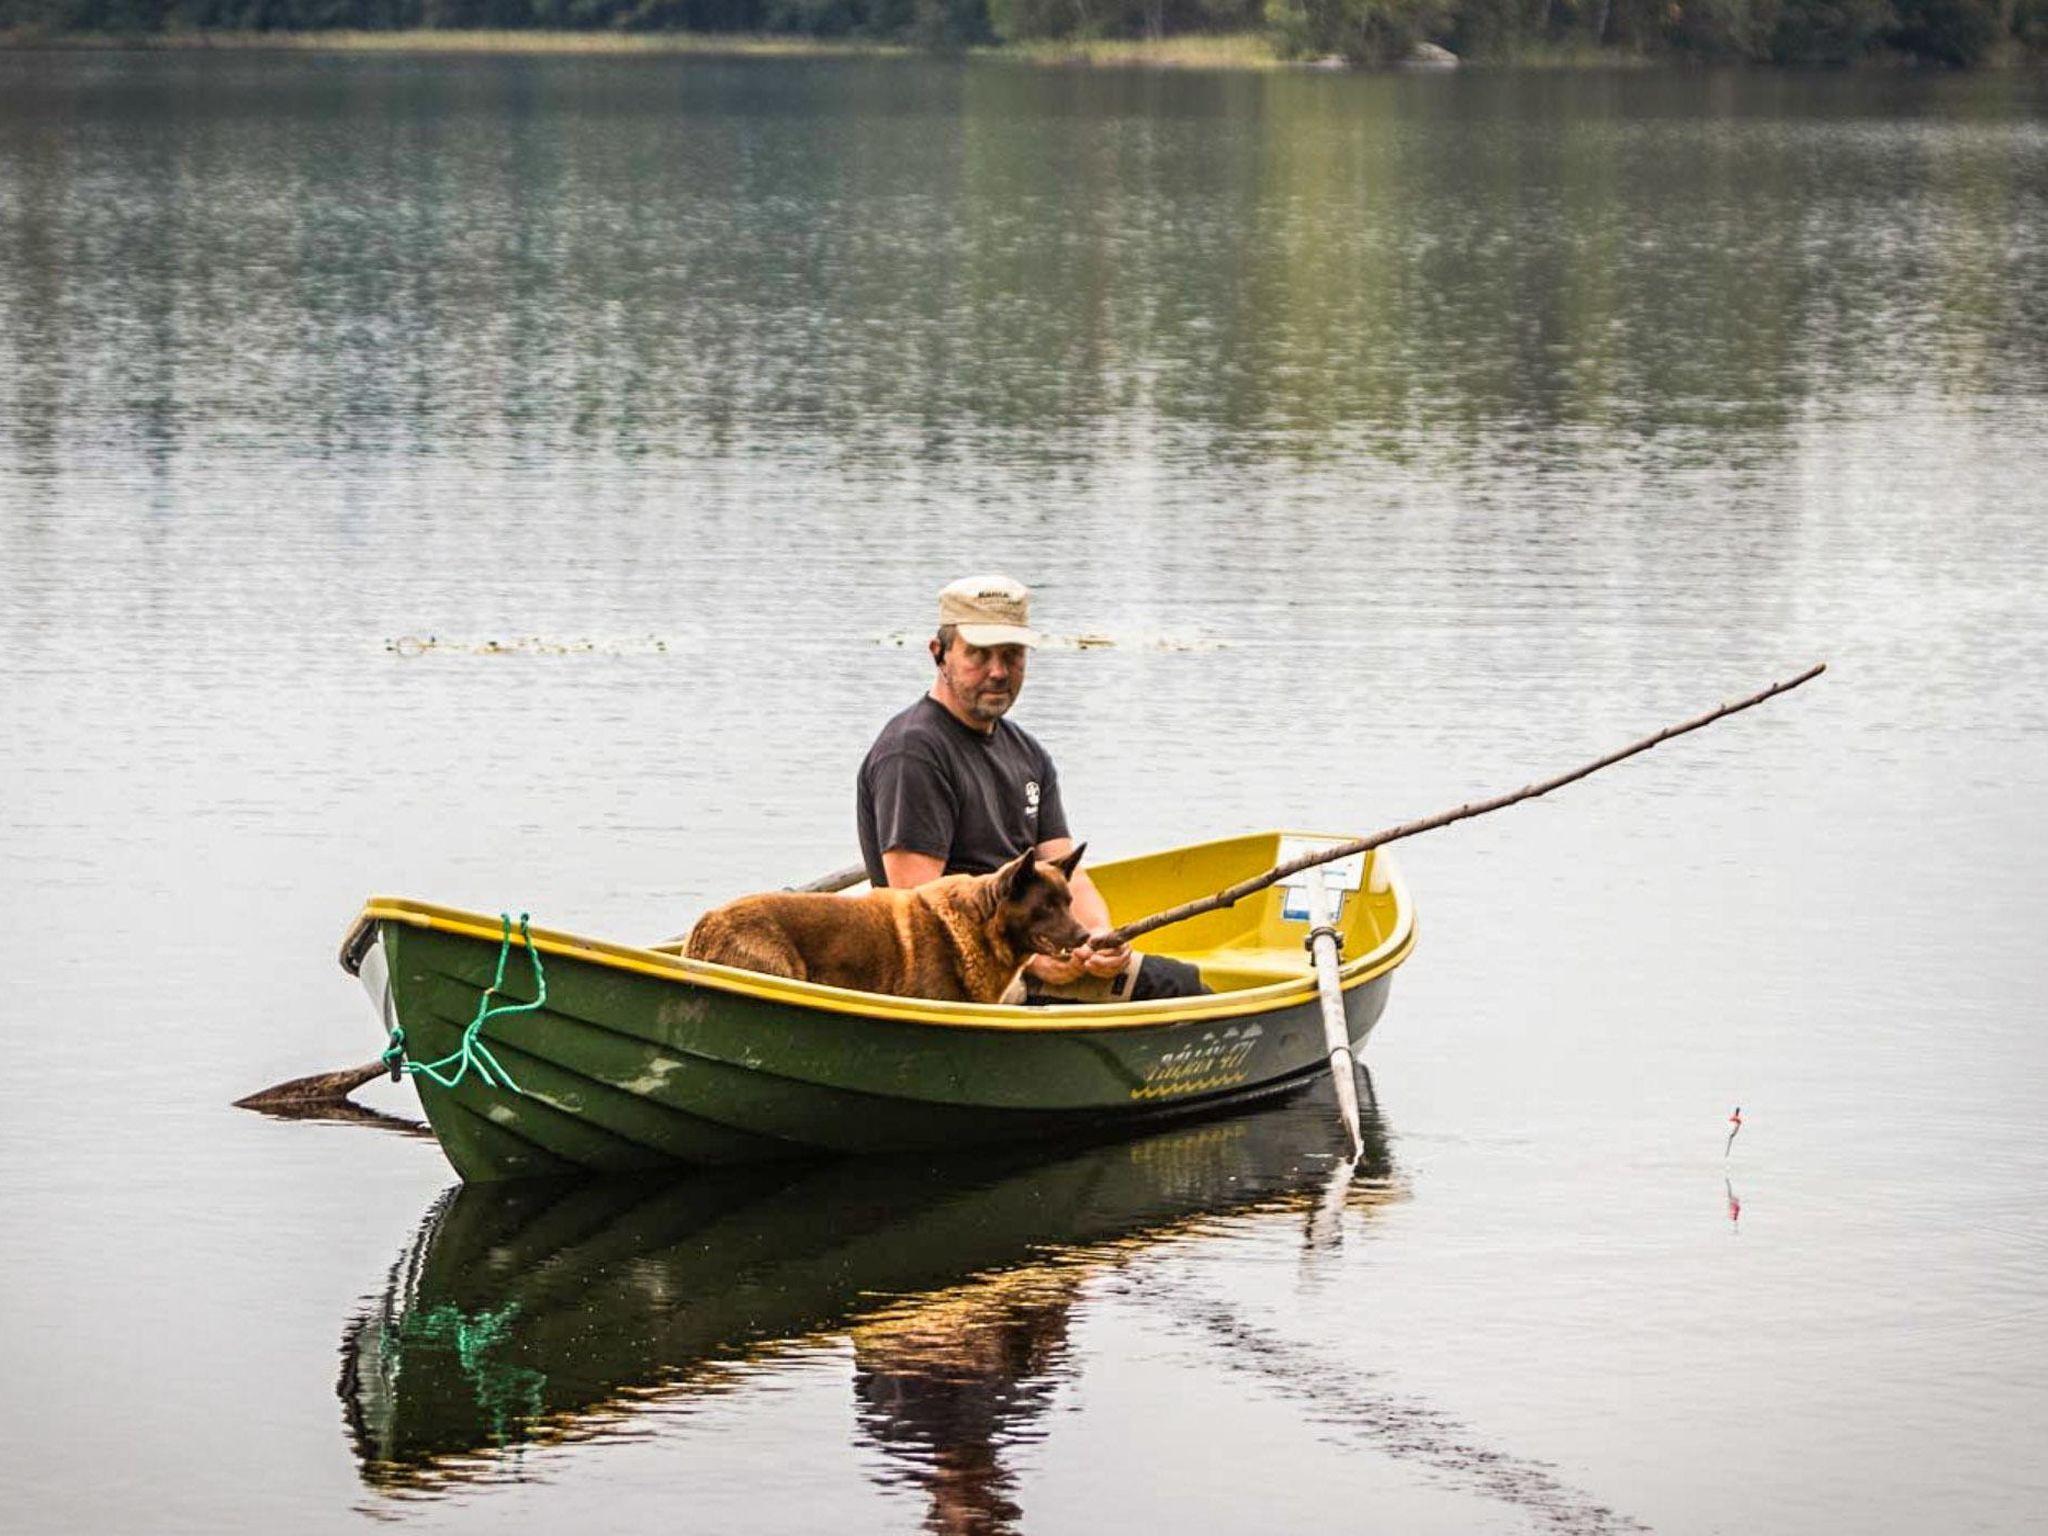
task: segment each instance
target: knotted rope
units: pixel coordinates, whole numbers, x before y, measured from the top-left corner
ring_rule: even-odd
[[[446,1090],[456,1088],[472,1070],[488,1086],[509,1088],[516,1093],[524,1092],[482,1038],[482,1027],[491,1020],[544,1008],[547,998],[546,979],[539,952],[530,935],[526,912],[518,918],[519,937],[529,956],[537,994],[532,1002],[491,1005],[491,999],[501,991],[512,946],[512,919],[508,913],[501,913],[501,945],[493,981],[480,998],[476,1014],[463,1032],[456,1050],[433,1063],[407,1060],[404,1027],[394,1020],[389,1029],[390,1044],[380,1058],[395,1082],[402,1073],[425,1076]]]

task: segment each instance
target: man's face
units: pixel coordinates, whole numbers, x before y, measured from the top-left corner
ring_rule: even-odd
[[[975,719],[991,726],[1014,704],[1024,679],[1028,649],[1018,644],[986,648],[975,646],[956,636],[943,656],[939,656],[939,668],[944,684],[962,708]]]

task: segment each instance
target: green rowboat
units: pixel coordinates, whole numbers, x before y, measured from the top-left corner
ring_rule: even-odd
[[[869,1154],[1119,1133],[1165,1119],[1237,1107],[1298,1085],[1325,1069],[1326,1052],[1304,916],[1290,914],[1288,889],[1279,887],[1161,931],[1138,947],[1197,963],[1215,996],[1046,1008],[925,1002],[772,977],[542,927],[512,931],[503,919],[409,900],[372,898],[343,942],[343,965],[366,979],[387,1029],[397,1027],[412,1063],[455,1062],[453,1070],[415,1075],[426,1117],[456,1172],[468,1181],[772,1161],[825,1154]],[[1355,862],[1336,922],[1345,956],[1339,973],[1349,1037],[1358,1050],[1385,1007],[1393,973],[1414,944],[1413,908],[1391,858],[1381,849]],[[1200,897],[1271,868],[1305,840],[1278,831],[1189,846],[1089,869],[1118,923]]]

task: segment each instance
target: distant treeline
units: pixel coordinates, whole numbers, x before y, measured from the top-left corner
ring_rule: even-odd
[[[226,30],[546,29],[769,34],[904,43],[941,49],[1019,42],[1266,32],[1283,58],[1339,57],[1372,65],[1404,57],[1420,42],[1435,42],[1468,59],[1485,60],[1604,51],[1659,57],[1831,66],[1886,58],[1969,68],[2006,53],[2048,54],[2048,0],[0,0],[0,28],[49,33]]]

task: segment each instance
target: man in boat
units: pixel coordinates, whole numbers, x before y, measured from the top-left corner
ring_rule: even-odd
[[[1008,576],[965,577],[940,593],[937,633],[928,646],[938,673],[929,692],[885,724],[860,767],[857,784],[858,835],[869,879],[874,886],[915,887],[943,875],[989,873],[1030,848],[1041,861],[1061,859],[1074,849],[1052,759],[1034,738],[1005,718],[1023,685],[1028,655],[1040,638],[1029,624],[1029,590]],[[1083,869],[1070,879],[1074,917],[1095,937],[1065,958],[1036,954],[1025,964],[1028,1001],[1133,1001],[1207,993],[1194,965],[1100,940],[1112,927],[1106,904]]]

